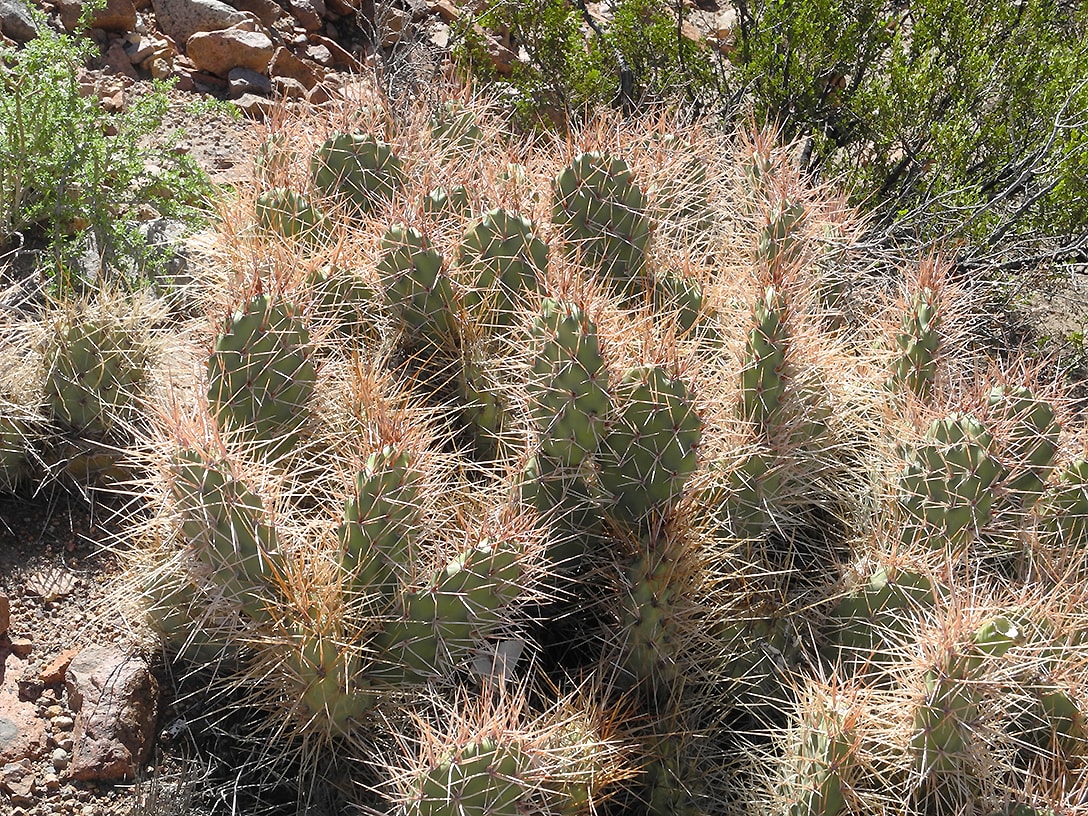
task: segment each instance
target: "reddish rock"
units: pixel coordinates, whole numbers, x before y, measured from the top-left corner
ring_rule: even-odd
[[[0,592],[0,637],[4,636],[8,633],[10,622],[10,602],[8,597],[2,592]]]
[[[326,10],[324,0],[288,0],[292,14],[302,28],[307,32],[313,32],[319,30],[322,25],[322,19]]]
[[[137,20],[136,8],[132,0],[106,0],[105,5],[94,10],[90,16],[90,28],[96,28],[115,33],[126,33],[134,30]],[[71,32],[79,26],[84,10],[84,3],[80,0],[59,0],[57,7],[61,22],[66,31]]]
[[[322,47],[330,54],[330,61],[327,66],[344,68],[361,73],[365,68],[353,55],[332,39],[319,35],[312,35],[308,38],[313,46]]]
[[[324,71],[316,64],[300,59],[285,47],[279,47],[275,52],[268,66],[268,75],[273,78],[287,78],[295,80],[307,89],[311,89],[323,79]]]
[[[446,24],[451,24],[457,21],[460,16],[460,8],[450,0],[433,0],[428,6],[429,11],[439,16]]]
[[[45,685],[53,685],[64,681],[65,675],[69,666],[74,658],[80,652],[79,648],[73,647],[63,651],[55,658],[51,661],[39,672],[38,677]]]
[[[5,650],[0,650],[0,763],[18,762],[26,758],[35,758],[41,755],[46,743],[46,722],[38,717],[36,705],[32,701],[21,699],[19,692],[19,681],[24,678],[27,668],[25,663]]]
[[[238,10],[251,13],[266,27],[271,28],[284,16],[284,9],[273,0],[232,0],[231,5]]]
[[[219,31],[195,33],[187,42],[186,53],[198,69],[224,78],[234,67],[244,67],[259,73],[267,73],[275,50],[272,41],[263,33],[233,28]]]
[[[252,119],[260,121],[266,117],[273,107],[274,103],[266,97],[260,96],[253,94],[247,93],[232,101],[243,114]]]
[[[74,659],[68,668],[66,684],[70,706],[77,712],[74,739],[74,750],[69,769],[70,777],[77,780],[98,780],[113,781],[130,778],[136,774],[151,748],[158,708],[158,686],[146,663],[138,657],[127,655],[114,647],[93,646],[83,649]]]
[[[11,638],[8,647],[13,654],[19,658],[24,659],[29,656],[33,649],[33,641],[28,638]]]
[[[138,78],[138,74],[134,68],[121,40],[114,40],[107,50],[105,57],[106,66],[115,74],[128,77],[134,80]]]

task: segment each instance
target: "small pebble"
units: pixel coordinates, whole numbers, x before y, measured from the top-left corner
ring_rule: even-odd
[[[58,770],[62,770],[66,768],[70,761],[70,754],[62,748],[57,748],[52,753],[51,757],[54,768]]]
[[[53,718],[52,722],[55,729],[63,731],[67,731],[72,729],[74,725],[74,720],[72,717],[65,715],[60,715]]]

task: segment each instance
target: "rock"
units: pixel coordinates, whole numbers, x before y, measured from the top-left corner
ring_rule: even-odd
[[[229,90],[228,94],[230,98],[235,99],[247,93],[270,94],[272,89],[271,80],[265,75],[244,67],[232,68],[228,75]]]
[[[266,117],[275,104],[268,98],[252,94],[244,94],[233,102],[242,112],[243,114],[252,119],[260,121]]]
[[[134,30],[137,23],[136,8],[132,0],[106,0],[104,5],[96,8],[90,13],[89,28],[96,28],[115,33],[126,33]],[[84,0],[59,0],[57,7],[61,22],[67,32],[74,31],[79,25],[84,12]]]
[[[231,5],[239,11],[251,13],[266,27],[270,28],[285,15],[283,8],[273,0],[232,0]]]
[[[428,8],[431,13],[436,14],[447,24],[455,23],[460,18],[460,9],[450,0],[433,0],[429,3]]]
[[[223,30],[244,22],[250,18],[245,12],[239,11],[219,0],[152,0],[159,28],[178,43],[186,43],[193,34],[200,32]]]
[[[325,0],[327,14],[334,17],[355,17],[360,11],[360,7],[364,5],[360,0]],[[373,8],[371,5],[371,10],[369,15],[364,13],[364,18],[372,18],[373,14]]]
[[[263,33],[232,28],[226,30],[195,33],[187,42],[186,52],[198,69],[220,76],[226,76],[232,68],[243,67],[259,73],[267,73],[270,61],[276,50],[271,40]]]
[[[341,46],[333,39],[319,35],[310,35],[309,39],[313,47],[324,48],[330,56],[330,62],[326,66],[342,68],[361,73],[365,68],[353,55]],[[312,57],[317,62],[322,62]]]
[[[306,98],[308,89],[299,81],[290,77],[276,76],[272,78],[272,84],[276,97],[284,99],[302,99]]]
[[[20,0],[0,0],[0,31],[17,42],[27,42],[37,36],[37,30],[35,22],[28,9],[27,5]]]
[[[66,569],[55,567],[47,569],[36,570],[26,579],[25,588],[29,594],[37,596],[44,602],[51,602],[64,597],[71,593],[76,587],[76,576]],[[124,47],[121,41],[117,40],[110,47],[111,53],[118,49],[122,55],[119,61],[125,64],[131,69],[131,65],[124,51]]]
[[[70,753],[62,748],[56,748],[51,755],[51,759],[54,769],[58,771],[64,770],[68,765],[71,759]]]
[[[289,78],[297,81],[308,90],[312,88],[323,79],[323,72],[319,66],[300,59],[285,47],[278,47],[268,66],[268,75],[273,78]]]
[[[20,658],[25,659],[33,650],[33,641],[28,638],[11,638],[9,646],[11,653]]]
[[[46,740],[45,721],[38,717],[36,703],[21,698],[19,692],[19,681],[26,672],[26,664],[12,655],[6,655],[0,650],[0,659],[6,659],[0,669],[0,763],[20,761],[25,758],[35,758],[41,754]]]
[[[18,762],[7,763],[0,767],[0,789],[11,795],[15,799],[26,799],[31,795],[35,779],[33,766],[29,760],[24,759]]]
[[[74,658],[79,652],[79,648],[73,647],[63,651],[55,658],[48,663],[39,673],[38,678],[46,685],[52,685],[63,682],[65,675],[70,664]]]
[[[74,750],[69,769],[71,779],[116,781],[133,777],[142,765],[151,747],[158,710],[158,686],[146,663],[138,657],[126,655],[115,647],[91,646],[82,650],[69,666],[66,683],[70,705],[77,712]]]
[[[391,48],[398,44],[404,36],[406,30],[411,21],[410,13],[397,9],[386,7],[376,21],[382,48]]]
[[[316,63],[325,67],[330,67],[333,63],[332,55],[330,49],[322,44],[311,43],[307,45],[304,52],[306,58]]]
[[[493,70],[501,76],[508,77],[512,75],[514,65],[518,62],[517,55],[508,47],[495,38],[476,23],[474,27],[475,32],[485,45],[487,56]]]
[[[7,595],[0,591],[0,638],[8,634],[10,623],[10,601]]]
[[[292,14],[305,31],[310,32],[318,31],[322,25],[322,19],[326,10],[324,0],[288,0]]]

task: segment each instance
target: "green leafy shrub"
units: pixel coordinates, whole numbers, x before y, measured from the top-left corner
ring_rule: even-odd
[[[149,149],[140,141],[160,126],[167,107],[164,85],[131,100],[124,111],[115,115],[102,110],[96,95],[84,96],[78,74],[89,55],[89,43],[51,32],[43,25],[42,34],[21,49],[0,46],[0,251],[25,244],[48,247],[58,286],[79,282],[75,258],[90,242],[106,266],[142,270],[156,261],[137,231],[140,210],[148,205],[165,217],[192,217],[200,207],[208,184],[190,159],[162,150]]]

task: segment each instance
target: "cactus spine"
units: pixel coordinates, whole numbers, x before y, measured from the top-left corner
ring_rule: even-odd
[[[382,240],[383,255],[378,263],[377,269],[388,299],[401,324],[411,335],[434,347],[449,349],[456,348],[459,334],[452,283],[444,271],[442,255],[432,248],[420,232],[403,224],[396,224],[387,231]]]
[[[486,325],[508,326],[513,319],[514,309],[525,302],[527,296],[540,292],[548,262],[547,245],[533,234],[533,226],[528,219],[502,209],[496,209],[488,212],[466,232],[460,247],[460,265],[469,273],[468,294],[464,299],[466,308]]]
[[[785,369],[788,346],[788,334],[786,328],[785,305],[778,288],[771,286],[764,291],[753,312],[753,325],[747,339],[741,375],[741,389],[740,416],[764,432],[776,421],[780,413],[785,387]]]
[[[890,390],[899,393],[907,392],[922,400],[928,399],[936,380],[936,355],[939,347],[941,318],[936,291],[924,286],[913,298],[902,318],[901,328],[895,338],[897,354],[893,361],[887,385]]]
[[[407,181],[401,160],[389,145],[368,134],[358,133],[341,133],[330,138],[319,147],[311,161],[311,173],[316,187],[326,195],[351,203],[362,215],[389,204]]]

